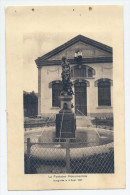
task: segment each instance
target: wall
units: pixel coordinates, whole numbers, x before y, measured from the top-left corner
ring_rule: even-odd
[[[86,79],[90,82],[90,87],[87,87],[87,111],[88,115],[96,116],[97,115],[102,115],[103,113],[107,115],[111,115],[113,111],[112,106],[113,108],[113,87],[111,87],[111,107],[106,107],[108,108],[102,107],[98,107],[98,87],[95,87],[94,82],[99,79],[102,78],[108,78],[113,80],[112,75],[112,64],[110,63],[98,63],[94,64],[90,64],[88,65],[94,69],[96,73],[93,78]],[[52,88],[49,88],[49,83],[55,80],[61,80],[61,66],[43,66],[41,69],[41,114],[49,114],[58,113],[59,109],[57,108],[52,108]],[[73,105],[75,101],[73,96],[73,98]]]
[[[52,107],[52,88],[49,88],[49,83],[55,80],[61,80],[61,67],[57,66],[43,66],[41,69],[41,114],[46,113],[53,113],[51,114],[58,112],[59,109],[53,108]]]
[[[113,80],[112,63],[98,63],[94,64],[91,64],[90,66],[95,69],[96,74],[94,75],[94,79],[87,79],[90,83],[90,87],[87,88],[87,98],[88,114],[93,113],[90,115],[94,115],[96,113],[112,113],[113,111],[112,106],[113,108],[113,88],[111,85],[111,107],[98,107],[98,87],[95,87],[94,82],[99,79],[104,78],[108,78],[112,80]]]

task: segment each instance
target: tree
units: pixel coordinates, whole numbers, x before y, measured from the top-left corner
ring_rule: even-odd
[[[31,116],[36,116],[38,113],[38,99],[37,94],[33,91],[30,93],[24,91],[23,93],[24,105],[24,116],[28,117]]]

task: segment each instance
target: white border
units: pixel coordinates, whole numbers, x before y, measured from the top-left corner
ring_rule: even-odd
[[[129,195],[130,193],[130,121],[130,65],[130,14],[129,16],[130,10],[130,0],[74,0],[76,1],[70,0],[14,0],[16,1],[8,0],[0,0],[0,194],[3,195],[9,194],[12,195],[18,194],[19,195],[28,193],[28,195],[42,194],[51,195],[49,194],[60,195],[61,193],[64,195],[67,193],[71,194],[73,193],[77,194],[81,193],[82,195],[87,193],[89,195],[104,195],[104,193],[107,195],[111,193],[114,195]],[[124,6],[124,64],[125,72],[124,70],[125,86],[125,135],[126,157],[126,189],[114,190],[76,190],[67,190],[69,191],[64,190],[60,191],[56,190],[52,191],[8,191],[7,178],[7,136],[6,113],[6,76],[5,43],[5,6],[28,6],[51,5],[116,5],[120,4]]]

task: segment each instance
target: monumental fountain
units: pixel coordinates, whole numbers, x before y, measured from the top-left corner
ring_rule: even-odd
[[[62,57],[62,75],[61,73],[62,79],[62,89],[60,97],[59,96],[60,100],[61,109],[57,115],[56,113],[56,138],[62,139],[63,140],[66,138],[75,138],[76,122],[76,118],[75,113],[72,112],[72,109],[73,105],[71,101],[73,97],[71,96],[73,95],[72,84],[70,76],[71,71],[70,70],[70,66],[66,58],[67,57]]]
[[[103,153],[108,152],[110,148],[113,148],[113,131],[104,129],[97,128],[97,129],[91,126],[89,127],[76,127],[76,117],[72,110],[73,105],[72,102],[71,103],[74,94],[72,88],[71,75],[71,71],[69,63],[66,58],[67,57],[62,57],[61,63],[62,69],[61,78],[62,76],[62,89],[59,99],[60,97],[60,102],[61,104],[59,113],[56,114],[56,125],[54,126],[49,126],[51,127],[46,126],[41,128],[35,128],[34,130],[30,130],[25,132],[25,140],[30,137],[30,141],[38,143],[52,143],[57,145],[54,147],[59,147],[61,150],[53,152],[53,154],[49,155],[49,153],[43,151],[48,149],[41,146],[40,144],[36,146],[34,145],[32,148],[31,154],[36,157],[46,159],[63,159],[65,158],[65,154],[62,150],[65,144],[61,145],[68,140],[74,144],[68,146],[72,149],[70,155],[72,155],[71,158],[81,158],[85,155],[92,155],[92,153],[96,151],[96,153]],[[76,148],[80,148],[80,152],[78,154],[75,152]],[[39,147],[39,152],[37,153],[35,149],[35,147]],[[89,149],[90,146],[92,150]],[[94,150],[95,146],[97,148]],[[25,149],[25,154],[26,152],[26,147]]]

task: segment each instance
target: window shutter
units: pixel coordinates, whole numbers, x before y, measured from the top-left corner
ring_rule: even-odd
[[[52,86],[52,106],[55,107],[60,107],[60,102],[59,97],[61,92],[62,86],[62,84],[60,83],[54,83]]]
[[[111,106],[111,99],[110,86],[110,82],[106,81],[101,81],[98,85],[98,105],[101,106]]]

